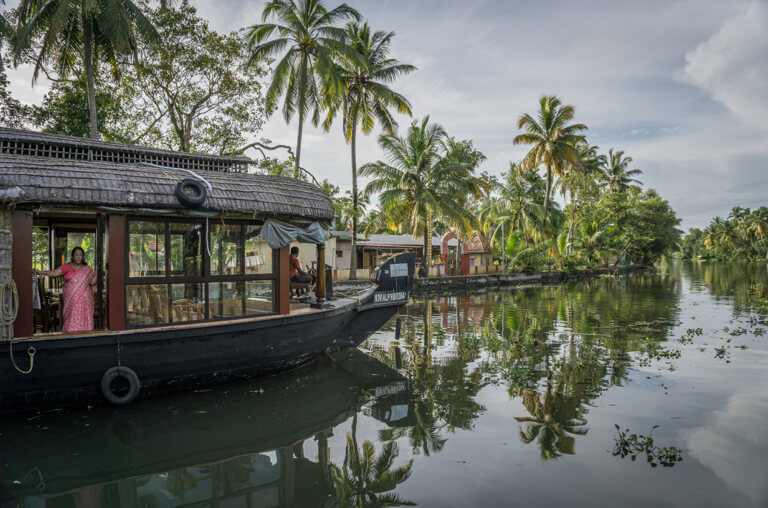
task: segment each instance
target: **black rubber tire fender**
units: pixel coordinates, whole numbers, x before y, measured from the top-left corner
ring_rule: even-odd
[[[101,388],[102,394],[106,400],[115,405],[124,405],[130,403],[138,396],[141,386],[138,375],[130,368],[123,366],[116,366],[107,370],[104,374],[101,381]],[[129,382],[129,389],[126,394],[119,396],[112,391],[112,382],[119,377],[123,377]]]
[[[178,182],[175,190],[175,194],[178,201],[185,206],[193,208],[201,206],[207,198],[207,189],[204,184],[194,179],[188,178]],[[185,192],[185,188],[190,188],[194,190],[192,194]]]

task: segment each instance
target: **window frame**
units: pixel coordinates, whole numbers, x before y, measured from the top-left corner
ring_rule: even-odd
[[[251,225],[263,226],[264,220],[221,219],[216,217],[214,224],[239,225],[240,229],[238,237],[238,261],[240,269],[238,274],[212,275],[209,255],[211,228],[210,220],[205,218],[185,217],[150,217],[138,215],[128,215],[125,224],[125,260],[123,293],[131,285],[166,285],[168,292],[168,310],[169,322],[140,325],[128,325],[128,302],[126,297],[123,311],[127,329],[147,328],[162,326],[174,326],[197,323],[238,319],[251,319],[255,317],[277,314],[278,306],[277,292],[279,287],[278,258],[279,249],[271,249],[272,269],[270,274],[245,274],[245,236],[246,226]],[[165,276],[137,277],[130,277],[130,244],[131,224],[138,222],[150,222],[164,224]],[[188,276],[170,275],[171,254],[171,235],[170,226],[172,222],[201,224],[205,242],[201,246],[201,275]],[[198,283],[202,284],[204,299],[204,318],[200,320],[173,322],[172,294],[171,284]],[[211,304],[209,284],[225,282],[242,282],[244,290],[241,302],[243,314],[216,318],[209,315]],[[273,281],[272,311],[261,314],[246,314],[247,285],[246,281]]]

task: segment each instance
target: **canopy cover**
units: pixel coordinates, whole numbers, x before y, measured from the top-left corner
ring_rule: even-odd
[[[324,244],[328,236],[328,233],[319,222],[314,222],[304,229],[285,222],[273,219],[269,219],[264,222],[260,234],[272,249],[278,249],[286,246],[295,240],[305,243]]]

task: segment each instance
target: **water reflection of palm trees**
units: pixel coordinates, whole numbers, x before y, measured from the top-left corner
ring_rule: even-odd
[[[518,394],[522,399],[523,405],[531,416],[519,417],[514,418],[519,422],[526,423],[525,430],[519,430],[520,439],[527,445],[535,441],[540,447],[542,458],[547,459],[557,458],[563,454],[574,454],[575,435],[585,435],[588,430],[582,427],[586,424],[586,419],[582,418],[583,410],[581,398],[565,395],[562,382],[557,382],[554,387],[548,381],[546,389],[543,393],[524,388],[518,388]]]
[[[456,296],[415,301],[404,312],[402,337],[394,348],[377,349],[376,344],[369,345],[383,361],[392,364],[395,356],[412,385],[414,422],[408,426],[380,431],[381,440],[408,439],[414,453],[428,455],[442,450],[450,433],[457,428],[470,429],[485,408],[475,400],[477,393],[489,382],[505,382],[512,398],[519,398],[528,414],[517,417],[521,441],[539,445],[542,457],[553,458],[574,452],[576,437],[586,433],[588,407],[609,387],[624,385],[635,355],[650,341],[657,343],[666,340],[678,314],[679,279],[673,276],[640,274],[630,278],[608,278],[587,280],[575,285],[524,288],[472,296]],[[393,354],[401,345],[407,346],[401,354]]]
[[[428,456],[442,450],[447,440],[446,434],[459,429],[470,429],[474,421],[485,408],[473,399],[484,384],[478,371],[466,372],[468,364],[476,356],[470,351],[464,351],[454,356],[434,360],[432,354],[433,349],[447,340],[458,340],[457,351],[462,351],[462,334],[446,334],[439,322],[440,314],[433,313],[433,301],[427,300],[423,305],[411,310],[419,313],[417,320],[412,314],[406,321],[405,341],[412,341],[402,364],[411,385],[412,397],[413,425],[382,429],[379,434],[381,441],[392,441],[402,438],[408,439],[413,453]],[[460,329],[457,323],[453,323],[457,333]],[[416,337],[421,337],[421,344],[417,342]],[[439,340],[434,339],[439,333]],[[391,356],[386,357],[391,361]]]
[[[393,469],[394,463],[399,454],[397,444],[393,442],[384,443],[377,457],[374,445],[368,441],[363,441],[362,448],[358,447],[352,435],[348,435],[344,462],[341,466],[331,465],[331,477],[335,494],[332,505],[343,508],[356,507],[412,506],[416,504],[402,499],[394,492],[398,485],[406,481],[411,473],[413,459],[401,466]]]

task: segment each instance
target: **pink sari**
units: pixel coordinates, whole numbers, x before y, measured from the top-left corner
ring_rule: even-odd
[[[95,274],[94,270],[88,266],[83,265],[77,271],[68,263],[59,267],[66,282],[62,297],[63,305],[62,310],[63,332],[89,331],[94,329],[93,317],[94,301],[93,292],[90,286],[90,282]]]

